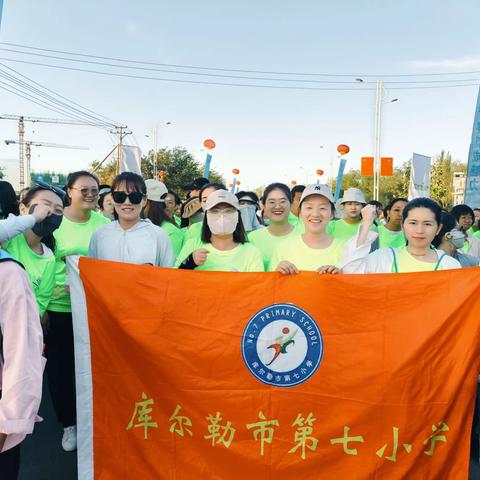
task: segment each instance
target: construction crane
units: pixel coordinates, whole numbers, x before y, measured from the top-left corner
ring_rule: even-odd
[[[118,126],[107,122],[103,123],[98,123],[86,121],[62,119],[39,117],[34,117],[6,114],[0,114],[0,120],[14,120],[18,122],[18,138],[19,152],[20,189],[23,189],[30,181],[29,175],[30,169],[28,164],[27,170],[25,167],[26,147],[26,143],[24,139],[25,131],[25,122],[59,124],[64,125],[85,126],[98,127],[106,129],[115,128],[115,133],[120,136],[120,143],[125,135],[124,130],[128,127],[124,126]],[[69,147],[58,147],[61,148],[71,148]]]
[[[62,148],[82,150],[88,150],[88,147],[67,145],[52,143],[33,141],[25,141],[22,137],[22,142],[15,140],[5,140],[5,145],[15,144],[19,144],[20,148],[25,147],[24,152],[26,161],[24,165],[20,164],[20,190],[22,190],[25,186],[29,184],[30,180],[31,154],[31,146],[38,147],[58,148]]]

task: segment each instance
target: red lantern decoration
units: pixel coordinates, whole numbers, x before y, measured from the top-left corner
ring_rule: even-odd
[[[348,145],[343,144],[339,144],[337,148],[338,153],[342,154],[340,155],[344,155],[348,153],[349,153],[350,149]]]
[[[214,140],[210,139],[206,139],[203,143],[204,147],[210,150],[214,149],[216,146],[216,144]]]
[[[324,173],[324,171],[320,169],[318,169],[317,168],[316,173],[318,176],[322,176]]]
[[[234,175],[238,175],[240,172],[240,170],[236,168],[234,168],[233,170],[232,168],[232,172]]]

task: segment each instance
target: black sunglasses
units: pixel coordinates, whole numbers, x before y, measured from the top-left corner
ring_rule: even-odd
[[[144,196],[142,193],[136,192],[131,192],[127,194],[126,192],[120,191],[114,191],[113,193],[112,191],[112,196],[115,203],[119,203],[120,204],[125,202],[128,197],[130,202],[130,203],[135,205],[140,204]]]
[[[36,180],[34,184],[34,188],[36,185],[42,189],[48,190],[53,192],[62,198],[62,200],[64,199],[66,195],[65,191],[57,187],[51,185],[47,183],[40,180]]]

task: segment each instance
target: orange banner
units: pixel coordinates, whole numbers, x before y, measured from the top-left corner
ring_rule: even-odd
[[[80,273],[85,291],[90,335],[93,388],[93,458],[95,479],[255,480],[294,479],[466,479],[468,475],[470,433],[479,364],[480,268],[429,273],[376,275],[321,275],[310,272],[288,277],[275,273],[235,273],[182,271],[80,259]]]

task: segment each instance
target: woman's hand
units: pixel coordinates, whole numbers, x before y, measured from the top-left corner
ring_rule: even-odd
[[[194,251],[192,254],[193,259],[196,265],[199,266],[203,265],[205,262],[210,251],[204,248],[202,248]]]
[[[288,275],[297,274],[300,272],[299,271],[295,265],[290,262],[287,261],[283,261],[278,264],[276,271],[281,273],[284,275]]]
[[[35,218],[37,224],[41,222],[48,216],[52,213],[52,211],[51,207],[44,205],[38,204],[34,204],[34,208],[32,213]]]
[[[340,273],[340,269],[333,265],[324,265],[319,268],[316,271],[321,274],[336,274]]]
[[[377,217],[376,205],[369,205],[367,204],[362,208],[361,213],[363,221],[365,224],[372,225]]]

